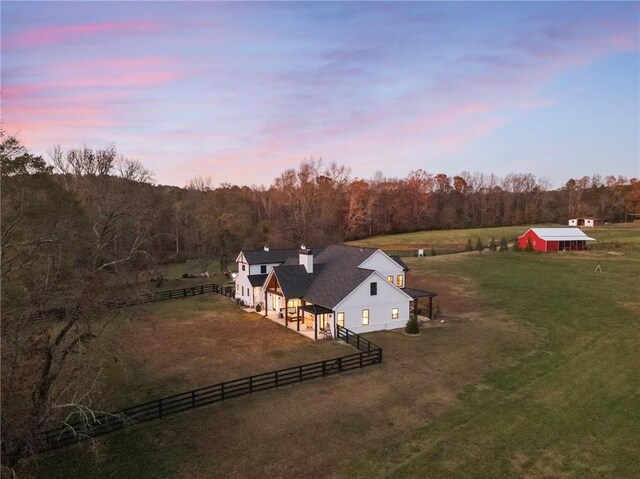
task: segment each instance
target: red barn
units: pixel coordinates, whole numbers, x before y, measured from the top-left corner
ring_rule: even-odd
[[[583,250],[587,249],[587,242],[596,240],[589,237],[578,228],[531,228],[523,235],[518,237],[518,243],[523,250],[530,240],[534,251],[546,252],[576,250]]]

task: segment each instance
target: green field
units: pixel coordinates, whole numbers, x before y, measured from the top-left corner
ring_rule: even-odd
[[[541,226],[560,226],[558,225],[525,225],[523,226],[515,226],[450,230],[434,230],[373,237],[362,240],[349,242],[351,245],[380,248],[386,251],[402,253],[411,251],[411,255],[416,255],[418,249],[425,249],[425,253],[429,254],[429,249],[433,248],[437,251],[463,250],[470,239],[474,247],[479,237],[486,246],[492,237],[498,243],[503,237],[510,243],[518,236],[524,234],[530,227]],[[585,233],[601,242],[640,243],[639,225],[623,224],[609,225],[592,229],[583,229]]]
[[[98,457],[83,446],[45,457],[26,471],[37,477],[189,477],[305,477],[496,478],[501,477],[640,478],[640,249],[640,229],[611,228],[590,232],[602,245],[593,251],[563,254],[505,253],[473,253],[409,259],[408,285],[434,290],[443,322],[424,329],[419,339],[392,332],[370,333],[369,338],[384,348],[385,361],[381,366],[247,397],[117,433],[97,441]],[[208,339],[223,340],[235,355],[256,349],[245,345],[247,336],[233,334],[236,328],[220,329],[215,304],[193,303],[196,310],[177,300],[123,345],[143,383],[190,384],[199,378],[198,370],[212,379],[232,363],[209,360],[219,346]],[[199,328],[195,314],[211,306],[211,321],[205,329]],[[425,238],[436,233],[448,241],[478,232],[424,232]],[[382,239],[375,245],[398,244],[395,236]],[[277,334],[266,341],[281,352]],[[179,348],[164,345],[179,337]],[[170,328],[173,317],[180,318],[174,329]],[[294,355],[298,360],[302,351],[296,347]]]

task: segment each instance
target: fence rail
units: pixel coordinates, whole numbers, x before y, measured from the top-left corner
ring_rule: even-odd
[[[233,299],[235,295],[234,287],[221,285],[214,283],[201,285],[165,291],[144,293],[139,295],[126,298],[106,301],[100,303],[100,306],[113,309],[142,304],[191,297],[208,293],[219,294]],[[31,321],[52,320],[60,320],[77,313],[78,309],[60,308],[52,308],[47,310],[37,311],[31,315]]]
[[[158,419],[184,411],[198,408],[215,403],[257,392],[276,388],[317,378],[329,376],[351,370],[382,363],[382,349],[361,336],[338,325],[337,337],[358,349],[358,353],[287,368],[224,382],[132,406],[116,412],[97,415],[90,422],[79,421],[46,431],[44,435],[45,445],[44,450],[52,450],[72,444],[91,437],[96,437],[119,430],[131,425]]]

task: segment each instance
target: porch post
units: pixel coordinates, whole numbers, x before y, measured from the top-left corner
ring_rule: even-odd
[[[433,299],[434,298],[430,296],[429,299],[429,318],[432,319],[434,318],[432,316],[433,312],[432,305]]]
[[[288,328],[288,303],[287,299],[283,297],[285,309],[284,320],[285,318],[285,327]]]
[[[264,312],[264,316],[267,317],[268,305],[268,298],[269,294],[268,290],[266,291],[265,292],[265,303]]]
[[[318,314],[314,313],[314,339],[317,340],[317,315]]]
[[[297,331],[300,331],[300,324],[301,320],[300,315],[300,306],[297,306],[297,327]]]

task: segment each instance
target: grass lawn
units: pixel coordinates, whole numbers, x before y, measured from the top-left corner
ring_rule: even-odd
[[[374,332],[367,336],[385,349],[383,365],[246,397],[116,433],[96,442],[100,454],[94,457],[85,445],[41,458],[28,472],[37,477],[165,477],[170,478],[257,477],[431,477],[435,478],[498,477],[640,477],[640,356],[637,351],[640,340],[640,231],[628,237],[609,232],[610,238],[629,246],[611,251],[545,255],[528,253],[477,253],[409,259],[408,285],[435,290],[444,322],[431,325],[417,339],[394,332]],[[205,329],[189,322],[197,301],[229,301],[222,298],[197,298],[167,303],[155,317],[118,340],[124,349],[136,353],[131,369],[139,383],[185,385],[201,374],[222,375],[236,363],[250,367],[256,361],[244,360],[245,344],[241,341],[223,346],[228,333],[213,320]],[[229,361],[210,359],[219,347],[225,347]],[[294,357],[297,349],[287,346],[282,357]],[[274,337],[268,340],[272,348],[281,346]],[[260,357],[270,359],[267,346]],[[593,271],[599,263],[603,273]]]
[[[233,301],[219,295],[208,294],[191,298],[163,302],[129,309],[129,316],[126,322],[114,325],[108,335],[112,360],[103,362],[103,393],[97,406],[104,410],[111,410],[149,400],[254,374],[353,353],[353,348],[333,342],[314,342],[255,313],[246,313],[235,305]]]

